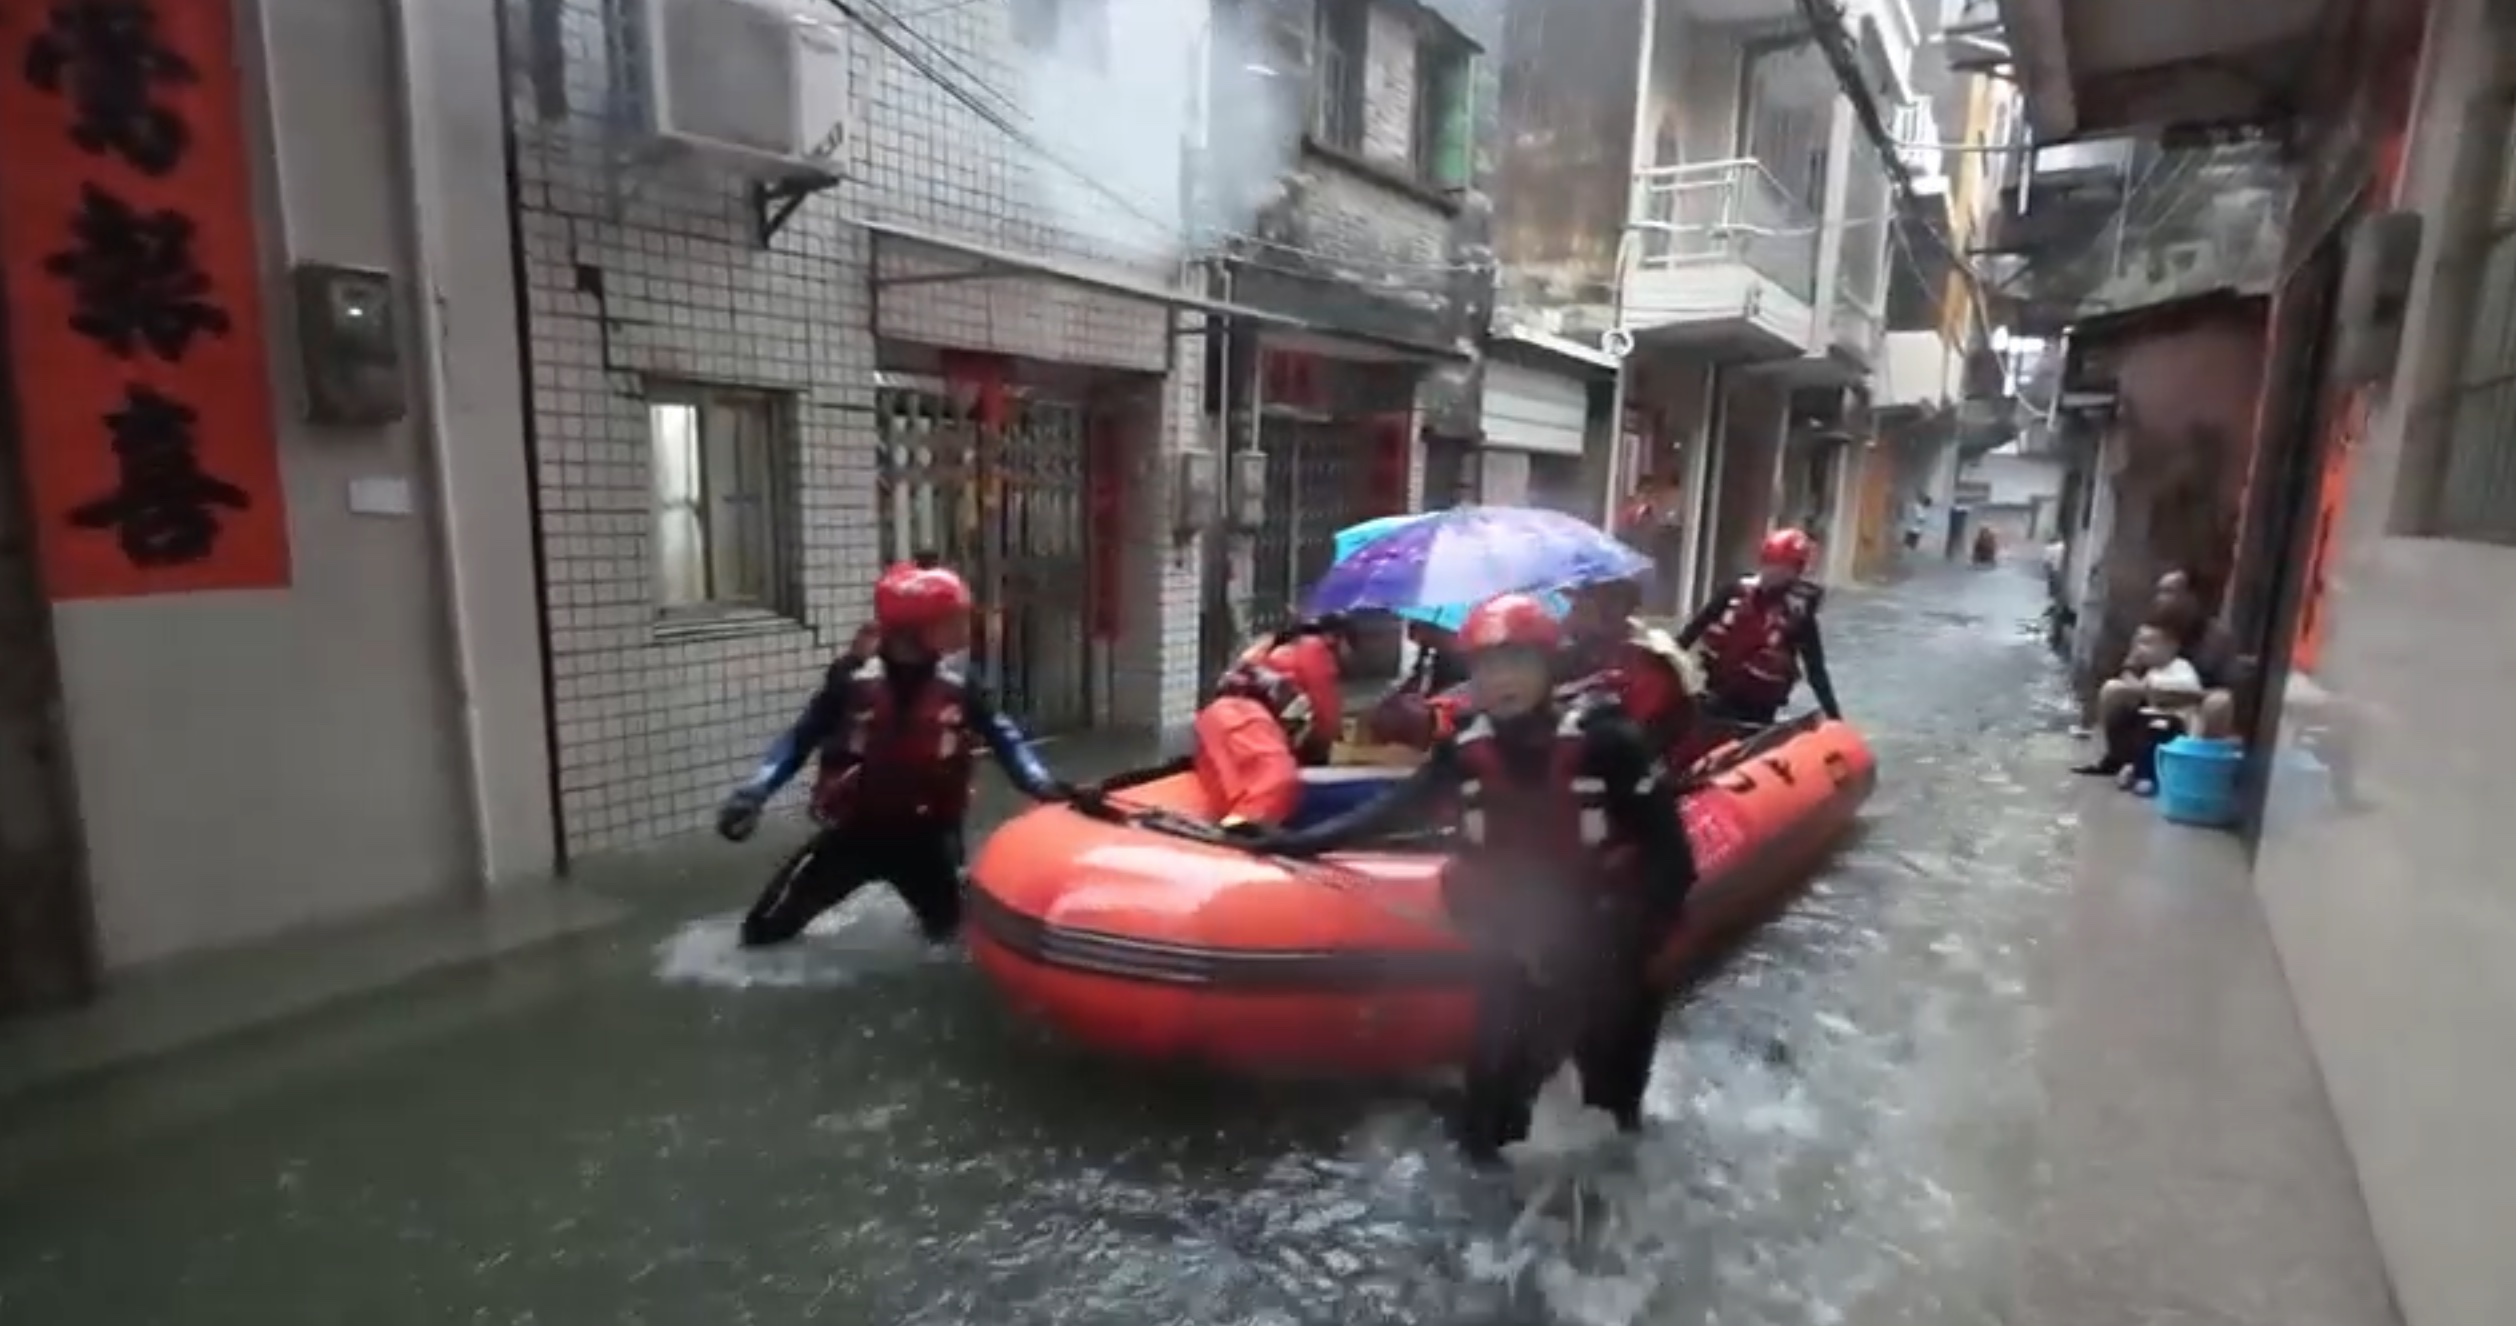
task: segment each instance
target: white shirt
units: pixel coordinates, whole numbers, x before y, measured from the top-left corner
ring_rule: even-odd
[[[2165,664],[2144,673],[2141,679],[2144,685],[2152,694],[2199,699],[2207,692],[2196,669],[2184,658],[2178,657]]]

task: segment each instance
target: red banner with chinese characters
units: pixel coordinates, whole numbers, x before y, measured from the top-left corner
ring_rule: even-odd
[[[1011,361],[1002,355],[946,349],[941,354],[941,368],[948,385],[957,392],[971,393],[972,420],[983,428],[1001,430],[1011,423]]]
[[[1123,415],[1096,411],[1088,426],[1087,479],[1090,526],[1088,533],[1091,581],[1089,588],[1093,637],[1114,642],[1122,631],[1127,524],[1125,508],[1128,423]]]
[[[1375,417],[1370,423],[1371,455],[1369,500],[1373,509],[1382,515],[1407,512],[1413,457],[1412,415],[1406,411]]]
[[[46,591],[54,601],[287,586],[291,561],[268,366],[253,188],[230,0],[0,0],[0,125],[7,125],[7,151],[0,158],[0,262],[30,497]]]

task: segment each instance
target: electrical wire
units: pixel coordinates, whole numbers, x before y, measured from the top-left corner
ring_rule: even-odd
[[[1924,196],[1918,191],[1909,167],[1896,150],[1897,140],[1891,132],[1862,71],[1840,8],[1829,9],[1824,0],[1796,0],[1797,7],[1834,79],[1882,163],[1900,203],[1916,213]],[[1984,279],[1949,235],[1926,219],[1919,227],[1964,275],[1978,325],[1987,329],[1993,324],[1983,295]]]
[[[897,32],[908,32],[931,49],[942,50],[932,39],[901,23],[877,0],[824,0],[832,9],[850,19],[911,68],[1016,143],[1063,170],[1118,207],[1154,227],[1167,238],[1184,240],[1186,236],[1174,221],[1166,220],[1107,183],[1096,173],[1063,158],[1000,108],[966,87],[901,39]],[[876,23],[858,5],[881,13],[888,22]],[[946,54],[945,59],[966,75],[973,72]],[[981,87],[1000,99],[1006,95],[979,80]]]
[[[1114,188],[1098,173],[1059,155],[1013,116],[1029,116],[1018,99],[998,88],[880,0],[824,0],[832,9],[859,25],[912,70],[947,93],[1009,139],[1062,170],[1155,231],[1162,239],[1194,244],[1198,239],[1260,245],[1281,253],[1295,254],[1335,265],[1395,272],[1455,273],[1492,270],[1492,263],[1462,262],[1421,263],[1384,257],[1337,253],[1284,243],[1241,232],[1219,230],[1199,237],[1173,220],[1163,219],[1153,207]],[[939,0],[938,4],[912,15],[932,14],[962,7],[960,0]],[[904,46],[898,34],[905,33],[932,53],[933,58]],[[953,76],[955,71],[977,87],[977,92]]]

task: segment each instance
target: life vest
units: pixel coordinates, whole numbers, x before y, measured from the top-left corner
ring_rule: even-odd
[[[1247,651],[1218,681],[1214,693],[1216,698],[1237,697],[1255,700],[1282,725],[1290,743],[1298,749],[1311,742],[1319,710],[1303,677],[1300,642],[1277,644],[1263,642]]]
[[[967,811],[973,789],[974,751],[967,729],[968,691],[960,673],[942,668],[904,697],[876,658],[863,663],[848,680],[841,723],[823,747],[813,801],[815,816],[833,827],[867,816],[874,823],[924,822],[958,823]]]
[[[1552,738],[1547,768],[1532,778],[1527,770],[1510,768],[1491,718],[1483,714],[1469,714],[1453,740],[1461,768],[1457,807],[1462,838],[1474,849],[1511,861],[1577,863],[1593,857],[1609,844],[1604,781],[1586,773],[1587,739],[1584,723],[1591,704],[1578,702],[1565,706]]]
[[[1778,708],[1788,702],[1801,677],[1795,639],[1799,630],[1814,615],[1823,591],[1807,581],[1795,582],[1778,594],[1763,593],[1750,578],[1733,590],[1727,607],[1701,638],[1708,689],[1723,699],[1751,706]]]

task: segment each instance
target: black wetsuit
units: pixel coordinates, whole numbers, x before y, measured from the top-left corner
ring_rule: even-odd
[[[1643,733],[1611,702],[1589,701],[1579,719],[1582,754],[1578,778],[1600,780],[1607,841],[1588,861],[1571,861],[1495,847],[1463,846],[1445,877],[1445,902],[1457,926],[1487,956],[1477,988],[1477,1025],[1457,1131],[1468,1154],[1485,1159],[1527,1134],[1535,1097],[1567,1056],[1579,1067],[1587,1103],[1611,1112],[1625,1129],[1637,1128],[1666,1001],[1650,971],[1697,876],[1691,845]],[[1327,851],[1420,821],[1460,795],[1469,771],[1460,746],[1483,720],[1470,716],[1458,736],[1441,739],[1410,777],[1377,800],[1307,829],[1266,835],[1264,849],[1295,856]],[[1509,795],[1545,797],[1560,793],[1559,709],[1494,727],[1496,755],[1519,784]],[[1606,857],[1629,858],[1632,868],[1611,872]]]
[[[1787,639],[1798,660],[1801,672],[1824,714],[1838,721],[1842,716],[1826,661],[1816,607],[1812,606],[1796,617]],[[1706,667],[1706,693],[1702,698],[1703,718],[1744,727],[1769,727],[1778,717],[1781,705],[1767,705],[1722,695],[1722,679],[1714,668]],[[1733,582],[1714,595],[1677,633],[1676,642],[1690,651],[1747,589],[1741,582]]]
[[[959,818],[901,823],[869,822],[825,826],[773,879],[741,923],[745,945],[768,945],[792,939],[814,918],[874,880],[888,882],[912,910],[927,938],[939,943],[956,935],[962,916],[960,888],[965,849],[963,823]],[[754,777],[737,790],[719,821],[728,837],[746,836],[728,826],[756,809],[818,755],[823,779],[844,772],[858,757],[832,739],[853,716],[847,711],[856,676],[868,660],[849,654],[836,660],[797,720],[772,743]],[[973,685],[961,682],[962,727],[990,752],[1021,792],[1041,800],[1065,796],[1068,789],[1051,775],[1014,721],[993,708]],[[937,675],[934,667],[885,662],[882,683],[893,687],[899,711],[908,712],[921,688]],[[881,777],[880,771],[868,767],[861,776]]]

